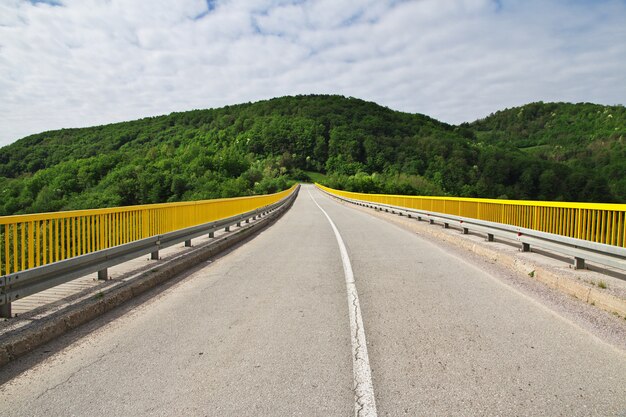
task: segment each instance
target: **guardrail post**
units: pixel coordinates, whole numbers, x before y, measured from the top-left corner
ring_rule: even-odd
[[[525,252],[530,252],[530,245],[531,244],[527,243],[522,242],[522,251]]]
[[[210,231],[208,237],[210,238],[214,238],[214,232],[212,231],[211,233]]]
[[[429,219],[429,224],[432,224],[430,225],[434,224],[434,220],[433,219]]]
[[[574,260],[574,269],[585,269],[585,261],[583,258],[575,257]]]
[[[246,218],[245,223],[250,223],[250,218]]]
[[[226,226],[224,230],[226,231],[224,232],[229,232],[230,230],[230,226]]]
[[[186,247],[190,247],[192,246],[191,241],[192,240],[185,240],[184,245]]]
[[[5,318],[10,318],[12,317],[11,308],[11,303],[7,303],[0,306],[0,317]]]
[[[489,242],[493,242],[494,240],[494,235],[489,233],[487,235],[487,241]]]
[[[100,280],[108,280],[108,269],[106,268],[103,269],[98,271],[97,276],[99,281]]]
[[[154,260],[159,260],[159,251],[158,250],[151,253],[151,258],[149,259]]]
[[[469,233],[469,229],[465,227],[462,228],[462,233],[466,235]]]
[[[237,227],[241,227],[241,221],[238,221],[236,224]]]
[[[444,223],[443,227],[444,229],[448,229],[449,227],[449,223],[445,222],[447,223]]]

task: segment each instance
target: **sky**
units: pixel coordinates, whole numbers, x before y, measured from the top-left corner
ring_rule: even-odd
[[[591,102],[610,105],[626,104],[626,0],[0,0],[0,147],[33,133],[62,128],[91,126],[195,109],[210,108],[295,94],[340,94],[375,102],[396,110],[424,114],[449,123],[471,122],[498,110],[537,101]]]

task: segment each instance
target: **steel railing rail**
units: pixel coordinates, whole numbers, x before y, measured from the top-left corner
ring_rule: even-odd
[[[359,193],[336,190],[316,184],[320,188],[330,193],[348,198],[437,213],[452,215],[521,227],[527,229],[570,237],[583,240],[615,246],[626,247],[626,204],[579,203],[465,198],[448,197],[410,196]]]
[[[551,233],[526,227],[433,211],[416,209],[406,205],[398,205],[383,203],[376,201],[386,197],[390,200],[409,201],[413,198],[427,199],[433,197],[390,196],[347,192],[333,189],[317,184],[321,190],[334,197],[344,201],[372,208],[414,217],[418,220],[427,220],[431,223],[441,223],[444,228],[455,227],[467,234],[471,231],[482,233],[486,235],[488,241],[493,241],[495,236],[519,242],[523,251],[530,251],[532,246],[560,253],[572,257],[575,268],[585,268],[585,261],[590,261],[622,270],[626,270],[626,248],[618,246]],[[610,206],[614,210],[621,207],[621,212],[613,216],[623,222],[626,205],[618,205],[590,204],[594,207],[600,206],[603,210],[607,210],[606,206]],[[562,221],[576,221],[573,216],[564,216]],[[469,199],[473,203],[481,199]],[[579,205],[583,203],[562,203]],[[495,200],[488,200],[489,204]],[[619,235],[623,240],[623,233]],[[576,210],[582,209],[576,206]],[[536,202],[541,204],[545,202]]]
[[[0,275],[5,275],[63,260],[157,235],[225,218],[271,204],[288,195],[294,189],[290,189],[277,194],[186,202],[144,205],[86,210],[7,216],[0,217]]]
[[[10,317],[10,306],[11,302],[91,273],[98,272],[98,279],[107,279],[107,268],[146,254],[151,254],[152,259],[158,259],[158,250],[183,242],[187,245],[191,245],[191,239],[206,235],[213,237],[215,231],[223,228],[227,230],[234,225],[240,226],[243,221],[248,222],[286,205],[295,198],[300,185],[295,185],[287,191],[269,195],[229,199],[209,200],[195,203],[178,203],[143,206],[135,212],[146,212],[154,218],[164,215],[152,210],[164,208],[171,211],[172,205],[178,204],[184,207],[193,207],[197,219],[203,218],[213,220],[171,231],[133,240],[129,242],[93,251],[57,261],[10,273],[0,277],[0,317]],[[77,212],[48,213],[39,215],[25,215],[26,219],[17,225],[26,223],[43,222],[49,219],[79,219]],[[136,207],[125,207],[117,209],[99,209],[78,212],[82,215],[96,216],[131,212]],[[152,231],[172,229],[173,225],[188,224],[190,220],[184,221],[163,219],[164,225],[155,225]],[[251,200],[257,206],[250,210],[242,210],[235,214],[214,221],[212,217],[228,211],[251,206]],[[120,216],[130,220],[132,225],[140,224],[142,219],[133,219],[133,216]],[[216,210],[211,204],[228,204],[226,209]],[[26,245],[31,248],[38,244],[27,241],[20,242],[22,247]],[[30,239],[42,234],[21,233]],[[22,216],[9,216],[11,221],[10,225],[15,225],[14,221]],[[203,207],[208,210],[204,217],[199,214]],[[127,226],[113,225],[114,230],[119,230]],[[97,214],[87,214],[83,212],[97,212]],[[31,249],[25,253],[37,253]],[[0,221],[7,218],[0,217]]]

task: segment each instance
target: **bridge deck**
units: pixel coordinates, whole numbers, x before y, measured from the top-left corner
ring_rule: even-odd
[[[473,416],[491,415],[618,416],[626,410],[626,354],[500,278],[498,267],[477,263],[417,235],[362,212],[343,206],[305,185],[291,210],[281,220],[251,241],[120,317],[103,316],[96,332],[69,336],[51,347],[52,354],[29,371],[15,377],[0,388],[0,410],[5,416],[94,415],[345,416],[355,414],[350,321],[342,260],[332,228],[314,200],[330,215],[345,242],[358,290],[378,415]],[[42,354],[41,350],[23,360],[36,362]]]

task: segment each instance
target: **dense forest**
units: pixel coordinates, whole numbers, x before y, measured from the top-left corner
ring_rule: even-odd
[[[208,110],[197,110],[90,128],[57,130],[29,136],[0,149],[0,215],[237,196],[273,192],[286,188],[295,181],[308,181],[312,177],[332,187],[367,192],[525,199],[615,202],[626,202],[626,110],[620,106],[612,107],[589,104],[537,103],[498,112],[474,123],[452,126],[423,115],[398,112],[359,99],[325,95],[287,97]]]
[[[570,200],[626,202],[626,106],[605,106],[587,103],[532,103],[524,106],[497,112],[489,117],[472,123],[471,128],[475,133],[479,141],[504,148],[511,147],[521,150],[530,158],[559,163],[567,167],[568,181],[561,182],[561,186],[575,186]],[[547,171],[541,174],[547,176],[558,176],[561,171]],[[531,195],[536,192],[538,183],[528,189]]]

